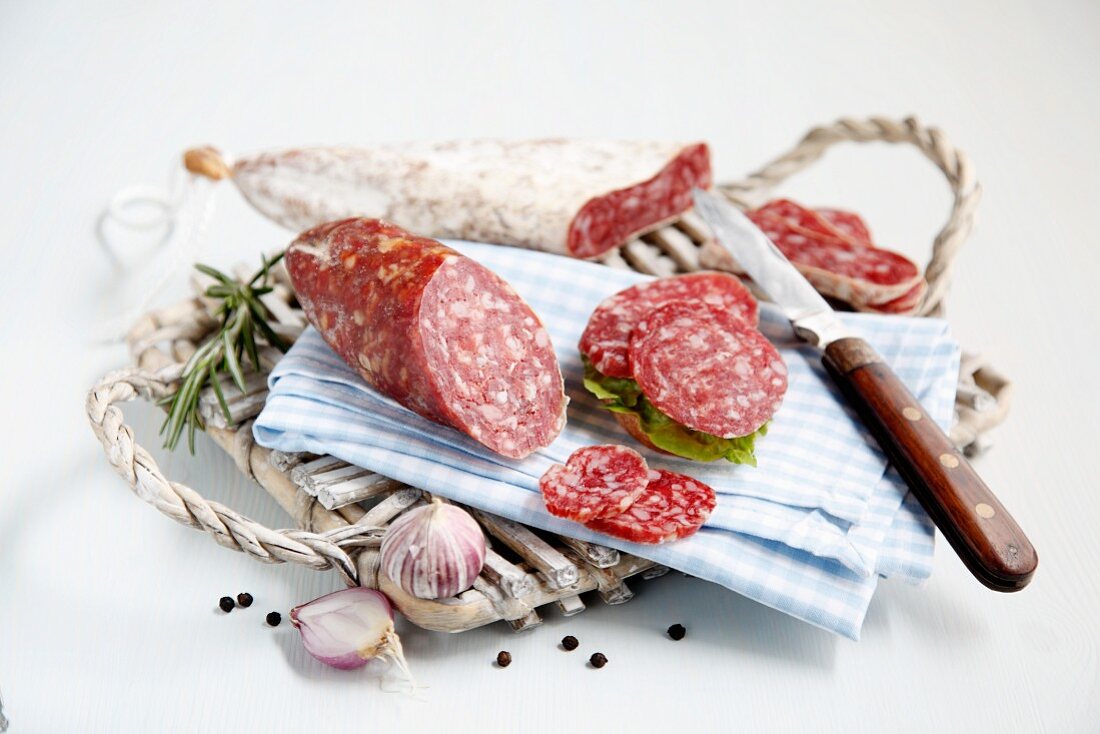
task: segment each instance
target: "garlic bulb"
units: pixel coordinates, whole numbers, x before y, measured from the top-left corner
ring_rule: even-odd
[[[381,570],[405,592],[422,599],[439,599],[451,597],[471,587],[482,568],[486,553],[486,542],[480,527],[468,513],[457,507],[435,499],[431,504],[410,511],[399,517],[389,528],[381,545]]]

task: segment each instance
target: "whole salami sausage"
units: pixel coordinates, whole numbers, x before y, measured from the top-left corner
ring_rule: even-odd
[[[286,266],[297,295],[309,319],[333,349],[375,389],[426,418],[456,428],[499,454],[519,459],[552,442],[564,427],[566,401],[560,369],[548,334],[536,315],[509,285],[483,266],[434,240],[413,235],[396,226],[376,219],[354,218],[322,225],[303,233],[287,249]]]
[[[246,199],[261,213],[295,231],[347,216],[380,217],[426,235],[513,245],[584,258],[595,257],[669,221],[691,206],[691,188],[711,186],[710,149],[703,143],[684,143],[552,139],[509,142],[489,139],[430,143],[399,143],[360,148],[342,147],[308,148],[257,154],[227,164],[213,148],[192,149],[184,156],[188,170],[215,178],[231,177]]]

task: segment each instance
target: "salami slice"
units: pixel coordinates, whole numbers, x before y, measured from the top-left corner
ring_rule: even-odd
[[[553,515],[581,522],[616,515],[626,510],[643,493],[649,480],[650,472],[643,457],[632,449],[617,445],[586,446],[571,454],[565,465],[555,464],[543,474],[538,483],[548,511]]]
[[[548,333],[532,310],[507,283],[481,265],[434,240],[413,235],[393,225],[373,219],[349,219],[320,226],[302,234],[287,250],[286,264],[294,289],[309,319],[333,349],[373,388],[426,418],[456,428],[497,453],[518,459],[552,442],[564,427],[566,402],[562,377]]]
[[[858,310],[886,313],[908,313],[919,306],[926,286],[916,264],[900,254],[873,246],[869,229],[857,214],[835,209],[811,210],[785,198],[770,202],[747,214],[769,237],[821,294],[849,303]],[[699,255],[702,266],[738,273],[744,272],[724,247],[709,241]]]
[[[631,334],[639,321],[648,313],[669,303],[680,301],[702,302],[733,313],[747,324],[754,326],[758,323],[758,306],[756,300],[737,277],[724,273],[708,272],[691,274],[657,280],[635,285],[604,300],[593,313],[580,340],[579,348],[599,372],[610,377],[631,377],[628,355]]]
[[[779,199],[768,202],[751,213],[763,217],[777,217],[785,220],[792,232],[803,235],[812,239],[823,238],[830,240],[837,240],[854,248],[872,247],[869,230],[857,214],[831,209],[811,209],[788,199]]]
[[[765,424],[778,409],[787,388],[787,368],[777,350],[760,332],[724,311],[698,302],[675,302],[648,314],[635,330],[629,351],[632,374],[650,402],[669,417],[689,428],[725,438],[748,436]]]
[[[811,236],[838,237],[839,233],[828,221],[814,210],[804,207],[789,199],[777,199],[768,202],[764,205],[752,211],[751,215],[766,217],[775,217],[785,220],[790,227],[794,230]]]
[[[791,262],[842,276],[855,284],[866,283],[870,286],[864,290],[874,290],[881,294],[901,295],[910,290],[920,276],[918,267],[905,257],[892,251],[871,247],[853,247],[844,240],[824,235],[810,236],[791,227],[786,220],[776,216],[751,212],[747,215],[776,245]],[[864,298],[868,303],[872,298]]]
[[[716,506],[716,495],[711,487],[690,477],[665,470],[651,471],[651,478],[644,491],[626,511],[614,516],[590,521],[585,525],[593,530],[635,543],[658,544],[688,537],[702,527]]]
[[[853,243],[868,247],[873,246],[873,239],[868,226],[860,216],[856,213],[843,210],[827,208],[820,208],[815,211],[839,234],[848,238]]]
[[[859,304],[860,310],[897,315],[905,315],[913,313],[919,306],[927,290],[927,282],[922,278],[910,291],[897,298],[878,304]]]
[[[229,175],[246,199],[261,213],[295,231],[351,216],[380,217],[425,235],[514,245],[584,258],[595,257],[673,219],[691,206],[691,188],[711,186],[710,149],[703,143],[691,143],[548,139],[523,141],[475,140],[429,143],[399,143],[360,148],[320,147],[271,152],[240,158],[229,167],[212,149],[189,151],[186,161],[193,172],[222,177]]]

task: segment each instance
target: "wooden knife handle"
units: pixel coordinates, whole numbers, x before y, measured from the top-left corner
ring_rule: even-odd
[[[827,345],[823,359],[824,365],[937,526],[975,577],[990,588],[999,591],[1017,591],[1028,584],[1037,566],[1037,553],[1019,526],[975,471],[881,357],[861,338],[844,338]]]

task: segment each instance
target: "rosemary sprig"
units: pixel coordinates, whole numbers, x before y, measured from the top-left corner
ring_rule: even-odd
[[[210,384],[227,421],[231,421],[231,415],[218,378],[219,373],[226,371],[242,393],[246,390],[242,362],[247,358],[255,370],[261,369],[256,332],[268,343],[285,352],[289,346],[272,328],[268,322],[270,315],[259,298],[272,291],[269,281],[270,269],[282,259],[284,252],[270,260],[264,257],[262,266],[247,283],[242,283],[209,266],[197,263],[194,268],[218,281],[206,290],[206,296],[222,301],[214,315],[220,320],[219,327],[196,351],[184,366],[179,387],[176,392],[162,399],[160,403],[169,405],[167,417],[159,432],[165,437],[164,447],[171,450],[177,446],[183,431],[187,429],[189,451],[194,454],[194,439],[196,430],[204,427],[199,411],[199,396],[204,387]]]

